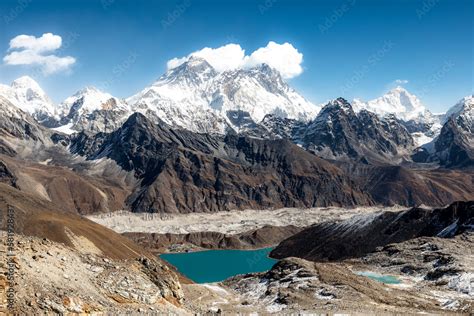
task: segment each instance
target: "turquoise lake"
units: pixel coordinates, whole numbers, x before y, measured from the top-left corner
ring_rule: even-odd
[[[376,273],[368,271],[364,271],[366,272],[357,272],[356,274],[367,277],[382,283],[389,284],[400,284],[401,282],[397,277],[389,275],[383,275]]]
[[[195,252],[162,254],[160,257],[176,267],[180,273],[197,283],[208,283],[221,281],[236,275],[255,272],[262,272],[268,270],[278,261],[267,256],[273,248],[266,248],[256,250],[212,250]]]

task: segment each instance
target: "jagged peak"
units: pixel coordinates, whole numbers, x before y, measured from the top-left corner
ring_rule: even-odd
[[[255,69],[260,71],[264,73],[275,74],[281,75],[279,71],[276,69],[272,67],[266,63],[261,63],[251,68],[251,69]]]
[[[185,70],[186,71],[203,71],[210,70],[215,71],[211,64],[205,59],[201,57],[195,56],[190,56],[185,62],[178,66],[169,70],[171,73]]]
[[[406,121],[413,120],[417,120],[426,115],[427,110],[417,96],[411,93],[402,86],[397,86],[381,96],[375,99],[365,102],[359,99],[353,99],[353,107],[357,113],[358,112],[364,109],[377,114],[377,115],[384,116],[390,114],[395,114],[398,118]]]
[[[143,114],[139,112],[134,112],[134,113],[130,115],[126,121],[124,122],[123,126],[128,126],[136,124],[147,123],[151,124],[150,120]]]
[[[189,66],[195,66],[206,65],[206,64],[212,67],[205,58],[204,58],[197,56],[193,55],[188,58],[188,60],[184,63],[187,64]]]
[[[92,94],[109,94],[93,86],[85,86],[85,87],[77,91],[73,96],[80,96]]]
[[[330,101],[329,102],[321,111],[322,113],[324,110],[324,108],[328,109],[337,108],[335,109],[340,109],[346,112],[347,111],[353,112],[353,109],[351,104],[345,99],[341,97],[338,98]]]
[[[355,113],[350,103],[345,99],[339,96],[339,98],[329,101],[321,110],[316,117],[313,122],[315,123],[330,120],[334,116],[347,115],[351,116],[355,116]]]
[[[389,91],[389,93],[401,93],[410,94],[405,88],[399,85]]]
[[[135,112],[130,115],[127,119],[122,125],[120,129],[122,135],[132,130],[147,131],[168,130],[170,126],[160,119],[157,118],[153,121],[145,115],[139,112]]]
[[[217,75],[217,71],[203,58],[195,56],[191,56],[184,62],[176,67],[170,69],[157,80],[152,86],[159,86],[165,84],[174,82],[177,83],[181,82],[183,80],[188,81],[190,80],[196,84],[200,84],[205,81]]]
[[[474,95],[468,95],[462,99],[448,110],[445,115],[444,122],[446,122],[451,118],[456,118],[460,116],[462,116],[470,122],[474,122]]]
[[[12,88],[31,88],[31,89],[43,91],[37,82],[32,78],[28,76],[23,76],[14,80],[11,84]]]

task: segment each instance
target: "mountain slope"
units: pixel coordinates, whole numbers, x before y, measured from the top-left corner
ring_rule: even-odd
[[[251,118],[256,122],[260,122],[266,115],[271,114],[284,118],[296,119],[304,121],[307,121],[314,117],[318,110],[318,108],[304,99],[284,82],[279,72],[264,64],[263,64],[254,68],[246,70],[241,69],[233,71],[224,72],[215,78],[211,84],[209,93],[212,95],[211,107],[222,113],[238,110],[249,113]]]
[[[32,142],[30,145],[34,148],[33,143],[37,145],[45,144],[49,142],[49,131],[37,123],[37,121],[30,115],[22,110],[0,95],[0,154],[15,155],[15,146],[21,141]]]
[[[471,186],[474,180],[474,173],[466,170],[462,171],[457,170],[435,169],[412,169],[401,166],[378,166],[349,163],[338,163],[337,165],[348,174],[350,174],[353,180],[361,186],[362,190],[371,196],[377,202],[384,205],[399,205],[414,206],[419,205],[442,206],[457,201],[468,201],[474,199],[474,191]]]
[[[270,253],[273,258],[297,257],[314,261],[329,261],[358,257],[373,251],[378,247],[400,242],[423,236],[451,237],[466,231],[471,231],[474,223],[474,202],[457,202],[445,208],[435,209],[414,208],[400,212],[381,212],[368,215],[360,215],[341,222],[327,222],[315,225],[306,229],[284,241]]]

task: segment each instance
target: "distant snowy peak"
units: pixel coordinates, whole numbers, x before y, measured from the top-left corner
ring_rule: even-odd
[[[108,93],[103,92],[94,87],[86,87],[73,95],[65,99],[59,106],[62,110],[65,115],[70,115],[76,113],[80,115],[87,113],[91,113],[96,110],[106,109],[106,102],[114,97]]]
[[[197,87],[216,76],[217,72],[205,59],[197,57],[191,57],[188,61],[182,64],[175,68],[168,70],[165,74],[161,76],[159,80],[154,83],[153,86],[160,86],[170,84],[174,84],[181,85],[186,84],[191,85]]]
[[[4,96],[8,100],[13,104],[25,112],[31,115],[40,122],[42,122],[51,117],[57,116],[56,109],[53,103],[35,80],[27,76],[23,76],[12,82],[10,86],[4,85],[0,85],[0,95]]]
[[[109,132],[119,127],[131,113],[131,109],[125,101],[114,97],[108,93],[103,92],[94,87],[86,87],[65,100],[59,105],[59,112],[61,113],[60,126],[55,130],[66,133],[71,133],[84,130],[88,130],[94,132]]]
[[[474,95],[470,95],[465,97],[447,111],[444,121],[445,122],[450,118],[458,119],[459,118],[472,125],[474,121]]]
[[[357,112],[364,109],[382,116],[389,114],[394,114],[400,119],[407,121],[420,119],[425,115],[426,109],[419,99],[402,87],[398,86],[379,98],[366,102],[356,99],[353,102],[354,108]]]
[[[296,119],[304,121],[308,121],[314,118],[319,111],[320,108],[306,100],[287,84],[282,78],[278,71],[265,64],[249,69],[241,69],[223,72],[216,77],[212,82],[207,93],[211,100],[210,106],[214,109],[223,113],[230,111],[241,111],[248,112],[255,122],[260,122],[266,115],[271,114],[283,118]]]
[[[240,69],[221,72],[217,72],[205,59],[193,57],[187,61],[175,68],[169,70],[150,86],[127,100],[134,111],[145,112],[150,111],[167,123],[173,126],[177,126],[198,132],[225,133],[229,126],[239,131],[240,126],[235,125],[235,113],[248,114],[249,118],[258,123],[267,115],[271,114],[280,117],[308,121],[316,116],[319,108],[306,100],[284,82],[279,72],[265,64],[249,69]]]
[[[155,117],[160,119],[169,125],[190,130],[194,132],[211,133],[225,133],[228,127],[226,120],[210,108],[208,99],[206,95],[207,86],[210,82],[217,74],[215,70],[203,59],[194,57],[175,68],[169,70],[151,85],[126,100],[131,107],[133,112],[139,112],[144,114],[149,117]]]
[[[11,87],[14,89],[25,89],[23,90],[29,89],[40,92],[40,93],[44,94],[43,90],[41,88],[37,82],[30,77],[28,76],[23,76],[11,82]]]
[[[366,102],[364,102],[358,99],[354,99],[353,104],[354,109],[357,113],[363,109],[374,113],[381,117],[392,115],[402,122],[411,134],[418,146],[423,145],[432,141],[436,135],[438,135],[442,127],[441,122],[442,115],[435,115],[430,112],[414,94],[412,94],[402,87],[398,86],[379,98]]]

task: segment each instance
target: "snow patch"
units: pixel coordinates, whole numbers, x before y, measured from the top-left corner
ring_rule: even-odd
[[[60,127],[52,128],[52,130],[65,134],[70,135],[74,133],[77,133],[77,131],[73,129],[72,128],[74,124],[73,123],[69,123]]]

